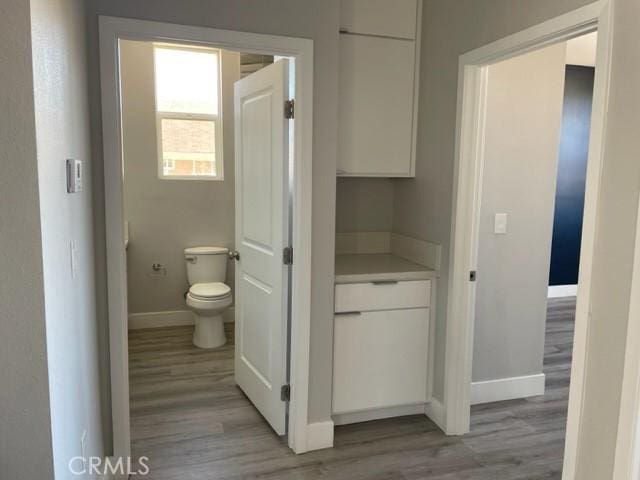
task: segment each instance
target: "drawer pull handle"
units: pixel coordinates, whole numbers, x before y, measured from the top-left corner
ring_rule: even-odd
[[[337,312],[333,315],[338,316],[357,316],[361,315],[361,312],[359,311],[349,311],[345,312]]]
[[[373,281],[372,284],[377,285],[389,285],[398,284],[398,281],[396,280],[382,280],[378,281]]]

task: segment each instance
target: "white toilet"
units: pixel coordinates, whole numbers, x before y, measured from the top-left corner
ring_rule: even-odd
[[[222,313],[232,304],[232,296],[230,287],[225,284],[228,255],[228,249],[220,247],[193,247],[184,249],[188,280],[190,287],[186,297],[186,305],[194,312],[195,320],[195,329],[193,337],[194,345],[201,348],[214,348],[222,346],[226,343]]]

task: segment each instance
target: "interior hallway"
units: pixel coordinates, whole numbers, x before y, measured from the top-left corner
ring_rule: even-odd
[[[545,350],[546,396],[483,405],[472,407],[472,432],[464,437],[447,437],[425,416],[411,416],[338,427],[335,431],[335,448],[296,455],[278,438],[233,382],[233,346],[231,342],[219,350],[207,351],[194,347],[191,340],[192,326],[131,331],[129,336],[132,440],[133,456],[149,456],[151,472],[147,477],[156,480],[285,479],[387,479],[472,480],[561,479],[561,473],[569,384],[575,298],[549,300]]]

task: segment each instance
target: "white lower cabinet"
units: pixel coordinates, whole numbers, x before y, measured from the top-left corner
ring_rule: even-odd
[[[402,309],[335,313],[334,336],[333,414],[340,414],[373,410],[406,405],[425,403],[427,394],[429,321],[430,308],[408,308]]]

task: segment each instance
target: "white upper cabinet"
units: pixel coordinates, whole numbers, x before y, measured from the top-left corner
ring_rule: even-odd
[[[409,39],[416,39],[418,0],[341,0],[341,20],[340,25],[341,31],[369,35],[376,35]]]
[[[378,0],[343,0],[342,7],[344,29],[349,31],[340,35],[340,53],[337,175],[363,177],[411,177],[415,175],[415,131],[417,116],[418,51],[420,34],[416,17],[420,9],[417,0],[384,1]]]

